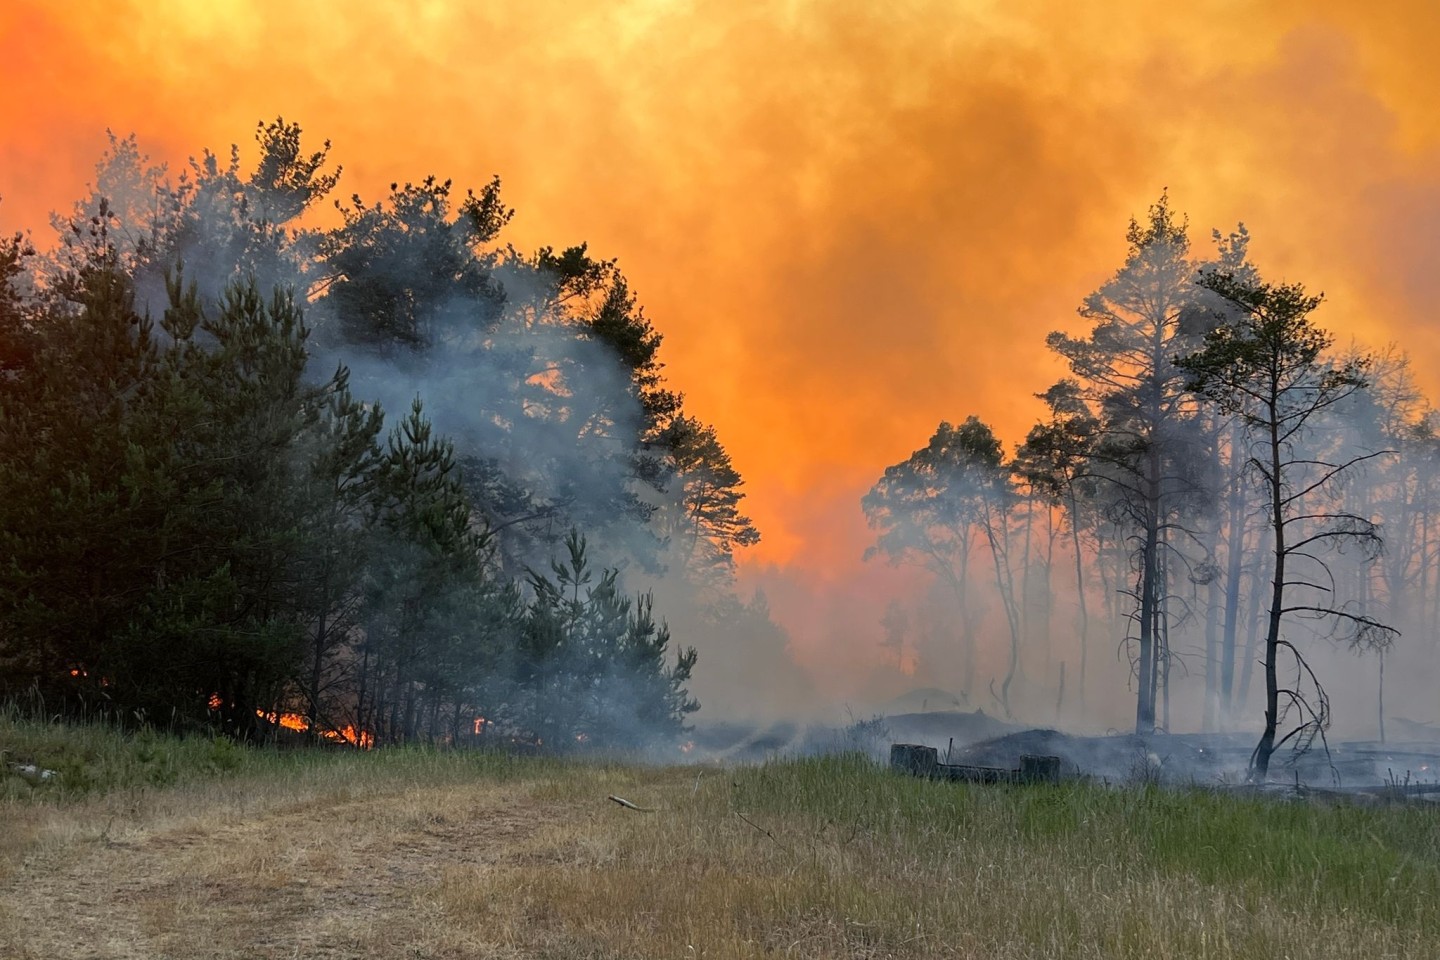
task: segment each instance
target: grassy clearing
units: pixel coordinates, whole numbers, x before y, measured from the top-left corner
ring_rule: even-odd
[[[198,784],[211,785],[233,779],[256,780],[282,785],[293,782],[319,783],[329,779],[390,782],[409,779],[446,783],[475,776],[480,769],[488,777],[511,776],[519,767],[517,758],[487,751],[456,754],[421,748],[388,750],[372,755],[336,747],[309,749],[242,746],[223,737],[179,737],[145,729],[125,731],[103,721],[86,724],[59,724],[39,722],[0,710],[0,804],[63,806],[88,798]],[[57,776],[43,781],[8,768],[14,763],[53,771]]]
[[[684,772],[659,773],[648,798],[663,797],[669,812],[617,823],[602,856],[578,859],[565,871],[528,867],[452,879],[446,887],[456,918],[477,911],[512,915],[528,904],[546,904],[538,926],[611,947],[617,956],[1074,957],[1434,957],[1440,877],[1435,815],[1427,811],[1288,806],[1205,794],[1092,787],[972,787],[892,777],[855,757],[782,762],[693,780]]]
[[[224,738],[180,738],[162,735],[150,730],[123,732],[106,722],[60,725],[27,719],[12,711],[0,710],[0,803],[27,801],[55,803],[72,801],[91,794],[146,787],[166,787],[188,780],[212,778],[269,760],[263,752],[245,749]],[[11,769],[11,764],[28,765],[55,773],[53,780],[23,775]]]
[[[25,788],[0,804],[0,821],[28,824],[24,839],[0,845],[0,955],[8,957],[641,957],[1323,958],[1435,956],[1440,938],[1440,816],[1428,809],[1294,805],[1205,794],[1081,786],[980,787],[926,782],[887,774],[855,756],[785,761],[752,768],[647,767],[412,751],[366,755],[249,752],[232,767],[204,766],[205,744],[181,745],[162,740],[160,750],[197,751],[198,761],[158,788],[117,758],[96,769],[123,771],[83,794]],[[622,810],[604,798],[611,793],[657,809],[652,815]],[[14,749],[15,728],[0,727],[0,749]]]

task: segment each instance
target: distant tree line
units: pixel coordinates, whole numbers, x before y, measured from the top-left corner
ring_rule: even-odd
[[[317,739],[371,743],[499,737],[563,746],[623,747],[678,733],[696,704],[687,691],[696,653],[676,645],[648,595],[625,591],[624,570],[674,578],[696,594],[726,595],[736,550],[759,539],[740,506],[742,481],[712,429],[689,415],[662,375],[660,340],[615,263],[592,257],[584,246],[524,254],[499,240],[510,217],[497,179],[461,197],[446,180],[394,185],[382,201],[337,201],[335,224],[320,228],[314,209],[339,183],[328,150],[303,151],[299,126],[279,121],[258,126],[255,168],[206,152],[178,178],[144,160],[133,138],[112,138],[91,195],[54,221],[57,243],[39,252],[25,234],[0,242],[0,697],[36,697],[54,712],[105,709],[122,718],[262,738],[284,725]]]
[[[1056,597],[1068,596],[1076,644],[1058,670],[1060,698],[1070,670],[1071,696],[1084,702],[1097,653],[1118,650],[1130,673],[1136,732],[1171,729],[1171,687],[1183,676],[1204,683],[1202,726],[1217,730],[1237,718],[1258,679],[1265,725],[1252,762],[1262,777],[1275,750],[1323,737],[1331,719],[1329,699],[1308,652],[1321,640],[1385,654],[1401,629],[1432,637],[1440,633],[1440,489],[1435,470],[1440,451],[1436,413],[1422,402],[1403,356],[1339,350],[1311,316],[1322,301],[1297,284],[1268,284],[1248,257],[1249,233],[1218,234],[1209,256],[1192,252],[1185,221],[1163,196],[1143,220],[1130,222],[1126,263],[1079,308],[1089,328],[1082,336],[1052,332],[1047,341],[1072,374],[1039,395],[1049,412],[1010,456],[980,418],[942,424],[926,446],[887,470],[862,502],[877,539],[867,555],[922,565],[942,592],[942,620],[965,653],[963,690],[975,693],[975,646],[982,624],[1001,632],[1009,644],[1005,670],[986,681],[996,703],[1008,714],[1028,651],[1042,653],[1053,693]],[[903,611],[890,611],[884,624],[889,646],[903,642]]]

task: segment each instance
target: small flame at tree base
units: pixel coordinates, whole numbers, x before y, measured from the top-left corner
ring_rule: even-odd
[[[374,745],[374,735],[364,730],[357,730],[352,723],[340,728],[324,729],[319,732],[320,738],[335,743],[343,743],[363,749],[371,749]],[[309,719],[299,713],[283,712],[269,712],[257,709],[256,716],[270,724],[289,730],[302,733],[309,730]],[[209,710],[218,710],[224,702],[219,693],[210,695],[208,702]]]
[[[353,725],[348,724],[342,728],[334,729],[324,729],[319,732],[321,739],[337,743],[344,743],[364,749],[368,749],[374,746],[374,736],[364,731],[357,731]],[[264,720],[281,728],[303,733],[309,730],[309,720],[302,715],[294,713],[279,713],[257,710],[256,714]]]

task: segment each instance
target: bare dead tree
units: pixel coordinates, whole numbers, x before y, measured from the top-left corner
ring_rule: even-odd
[[[1239,419],[1247,430],[1247,468],[1264,492],[1273,551],[1269,611],[1263,655],[1266,689],[1265,728],[1250,761],[1253,779],[1265,779],[1273,753],[1290,740],[1301,751],[1323,736],[1330,719],[1329,701],[1317,676],[1295,643],[1281,636],[1282,623],[1306,619],[1317,621],[1358,648],[1384,649],[1399,631],[1336,598],[1336,583],[1326,559],[1327,551],[1349,544],[1358,546],[1367,560],[1378,558],[1383,547],[1381,532],[1371,519],[1321,501],[1351,470],[1390,451],[1371,451],[1328,457],[1305,446],[1323,413],[1367,386],[1368,358],[1354,355],[1336,363],[1325,358],[1333,338],[1309,319],[1322,297],[1308,295],[1300,284],[1273,285],[1219,271],[1204,275],[1200,282],[1233,307],[1225,321],[1207,336],[1204,349],[1176,362],[1189,376],[1188,386]],[[1279,659],[1283,650],[1293,661],[1297,678],[1289,687],[1279,684]],[[1279,726],[1295,712],[1299,723],[1281,736]]]

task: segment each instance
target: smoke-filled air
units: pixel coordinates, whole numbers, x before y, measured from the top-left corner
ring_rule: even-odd
[[[1332,740],[1426,739],[1440,719],[1440,375],[1440,120],[1435,4],[1270,3],[830,3],[44,3],[21,0],[0,11],[0,698],[254,740],[282,735],[363,746],[419,741],[687,756],[765,728],[783,743],[816,723],[864,734],[871,715],[968,714],[971,728],[1237,734],[1254,770]]]

